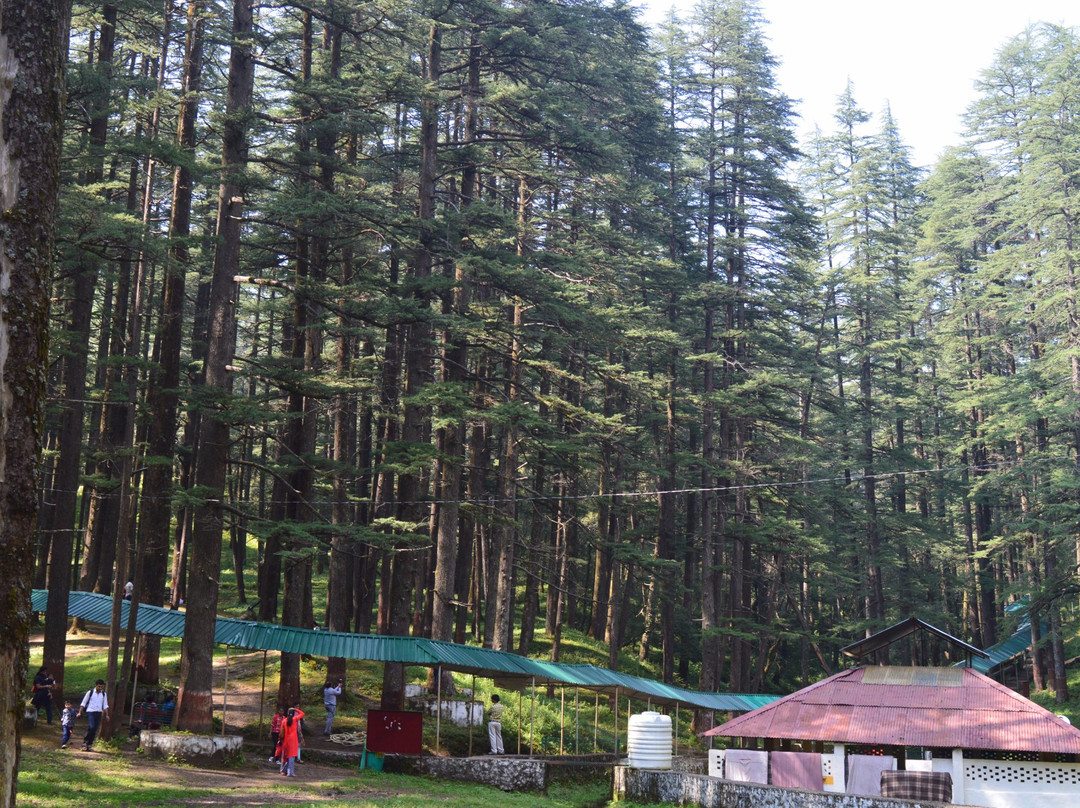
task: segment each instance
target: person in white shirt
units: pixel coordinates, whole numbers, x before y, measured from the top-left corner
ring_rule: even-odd
[[[102,721],[108,714],[109,708],[104,679],[98,679],[94,687],[84,695],[76,717],[86,714],[88,723],[87,731],[84,737],[83,751],[89,751],[95,739]]]

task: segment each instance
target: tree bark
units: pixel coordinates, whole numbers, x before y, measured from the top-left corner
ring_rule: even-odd
[[[139,597],[142,603],[157,606],[164,605],[171,520],[171,497],[177,436],[185,280],[190,264],[188,241],[190,235],[194,180],[188,161],[180,161],[174,171],[169,227],[170,247],[165,262],[157,341],[155,347],[155,370],[150,373],[147,400],[150,416],[147,453],[155,462],[147,463],[140,509],[140,557],[142,586]],[[196,127],[201,78],[205,21],[203,10],[204,0],[188,0],[182,91],[178,120],[177,143],[181,152],[193,158],[196,145]],[[160,637],[147,634],[140,646],[139,679],[153,684],[159,680],[158,657]]]
[[[418,447],[424,440],[425,408],[417,399],[419,393],[431,380],[431,327],[425,315],[430,293],[426,287],[434,266],[436,235],[433,227],[436,208],[436,186],[438,162],[439,102],[437,88],[441,71],[442,33],[440,24],[431,25],[427,51],[426,72],[427,92],[421,102],[421,154],[418,188],[419,243],[411,269],[411,278],[420,314],[409,326],[408,338],[405,342],[405,390],[402,429],[402,438],[407,448]],[[391,562],[388,599],[388,634],[408,633],[415,561],[405,547],[399,547]],[[421,475],[418,469],[410,467],[398,476],[397,496],[400,518],[418,532],[427,522],[428,509],[420,501],[422,497]],[[387,663],[384,668],[382,703],[384,709],[399,709],[404,697],[404,668],[400,665]]]
[[[15,803],[27,677],[31,582],[46,391],[49,285],[56,215],[64,86],[64,54],[67,38],[69,5],[59,0],[5,0],[0,11],[0,163],[5,167],[0,176],[0,338],[0,568],[5,608],[0,609],[0,737],[5,739],[0,749],[0,808],[12,808]],[[66,614],[66,588],[60,605]],[[68,578],[65,568],[54,577]]]
[[[62,692],[68,619],[67,610],[75,538],[78,532],[76,524],[81,462],[87,363],[94,293],[98,277],[98,267],[95,259],[87,258],[77,265],[72,283],[66,316],[70,341],[63,372],[63,409],[60,426],[53,525],[53,546],[50,554],[49,599],[46,614],[43,661],[57,682],[58,692]],[[90,100],[89,146],[95,158],[85,176],[85,184],[99,183],[104,174],[104,153],[109,121],[109,102],[108,95],[115,42],[116,6],[107,3],[103,6],[97,56],[104,88]],[[58,4],[53,0],[47,4],[54,9]]]
[[[190,551],[186,624],[176,714],[176,728],[203,734],[212,730],[212,669],[224,511],[222,505],[229,454],[230,430],[227,415],[220,409],[231,390],[230,370],[235,353],[236,309],[236,275],[239,268],[242,218],[246,185],[243,176],[248,157],[248,122],[253,90],[254,61],[252,57],[253,0],[234,0],[228,96],[223,134],[223,173],[218,202],[218,242],[215,254],[209,313],[208,351],[203,404],[205,408],[200,429],[196,482],[205,499],[195,510]]]

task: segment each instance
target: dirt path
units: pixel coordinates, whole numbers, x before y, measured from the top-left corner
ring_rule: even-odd
[[[249,739],[263,737],[269,750],[269,724],[276,706],[276,678],[267,677],[265,695],[262,680],[264,656],[261,651],[246,652],[233,649],[227,654],[216,652],[214,662],[214,716],[221,717],[224,711],[227,732],[245,735]],[[66,656],[72,658],[93,654],[105,657],[109,643],[108,628],[95,624],[88,624],[77,633],[69,633]],[[315,750],[351,751],[322,737],[321,733],[324,716],[321,702],[311,706],[304,724],[307,730],[306,747]],[[30,635],[30,658],[34,671],[41,658],[42,631]],[[354,722],[344,719],[335,723],[335,732],[357,731],[361,726],[349,726]],[[68,691],[68,696],[74,698],[75,694]],[[105,674],[103,661],[101,676]]]
[[[298,765],[296,779],[281,778],[277,765],[267,761],[269,749],[246,753],[246,761],[235,768],[218,770],[171,764],[162,760],[150,760],[137,752],[137,740],[126,741],[119,750],[81,752],[79,741],[86,726],[80,719],[74,740],[68,750],[59,750],[58,719],[54,725],[41,724],[23,732],[24,772],[41,756],[48,756],[50,763],[59,759],[75,781],[95,777],[104,761],[112,760],[120,767],[137,768],[140,783],[152,786],[188,788],[194,792],[191,801],[169,803],[175,806],[220,806],[307,805],[346,798],[378,799],[379,793],[390,795],[385,783],[380,784],[381,793],[366,787],[343,789],[341,781],[358,776],[358,767],[305,762]],[[228,660],[227,729],[233,732],[243,730],[250,738],[258,721],[262,691],[262,652],[246,653],[230,652]],[[109,642],[106,628],[90,624],[83,630],[68,636],[67,658],[96,654],[104,657]],[[218,654],[215,659],[215,714],[220,716],[226,673],[226,655]],[[319,736],[307,739],[305,750],[346,749]],[[272,709],[270,700],[276,697],[276,682],[267,681],[268,698],[263,707],[263,722],[267,732]],[[40,631],[31,637],[31,661],[40,661],[42,637]],[[321,706],[313,712],[309,736],[321,729]]]
[[[53,763],[62,755],[65,779],[74,782],[90,781],[100,776],[103,761],[112,761],[110,768],[137,768],[140,787],[150,788],[191,789],[191,800],[170,800],[170,806],[245,806],[314,804],[331,800],[371,798],[376,791],[363,785],[345,788],[343,781],[357,776],[357,768],[309,763],[298,765],[296,779],[281,778],[277,766],[263,759],[249,760],[234,769],[218,770],[171,764],[162,760],[150,760],[136,752],[134,742],[118,750],[82,752],[75,743],[67,750],[57,750],[59,732],[57,728],[44,725],[23,733],[23,771],[32,770],[37,756],[49,755]],[[399,793],[388,790],[384,781],[380,786],[380,792]],[[84,728],[78,726],[76,740]]]

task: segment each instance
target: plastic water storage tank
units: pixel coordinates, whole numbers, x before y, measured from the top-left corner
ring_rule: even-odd
[[[673,742],[671,717],[657,712],[649,711],[630,716],[628,723],[628,737],[627,741],[628,763],[630,767],[654,769],[670,769],[672,765],[672,748]]]

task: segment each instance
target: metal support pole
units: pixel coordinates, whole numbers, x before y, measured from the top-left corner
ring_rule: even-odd
[[[522,722],[522,713],[521,709],[522,697],[522,691],[518,690],[518,711],[517,754],[521,755]]]
[[[675,720],[673,738],[674,736],[674,756],[678,758],[678,725],[679,707],[679,703],[675,702]]]
[[[136,700],[136,696],[138,681],[138,667],[137,660],[138,658],[139,644],[142,634],[136,636],[134,658],[136,662],[132,667],[133,679],[134,681],[132,689],[131,699],[132,705],[129,720],[129,726],[134,725],[134,719],[133,721]],[[122,705],[120,705],[121,711],[122,713]]]
[[[437,711],[436,730],[435,751],[437,756],[439,753],[440,745],[441,723],[442,702],[441,695],[442,687],[441,683],[442,671],[441,665],[437,669],[436,679],[437,699]]]
[[[225,731],[227,716],[227,704],[228,682],[230,654],[230,646],[226,643],[226,662],[224,678],[223,693],[223,705],[222,722],[221,735],[225,736]]]
[[[262,674],[258,728],[259,737],[262,738],[265,695],[267,656],[268,650],[264,649],[263,653]]]
[[[531,704],[530,727],[530,758],[535,752],[534,739],[535,717],[536,697],[535,676],[531,677],[532,682],[531,687],[532,693]]]
[[[594,727],[594,754],[599,753],[598,740],[598,723],[599,701],[599,691],[597,691],[595,695]]]
[[[579,719],[580,715],[579,706],[579,688],[575,686],[575,755],[580,755],[580,726]]]
[[[476,677],[473,673],[472,680],[472,690],[470,698],[468,713],[469,747],[469,756],[473,756],[473,705],[476,701]]]
[[[619,689],[616,685],[615,692],[614,733],[614,753],[617,760],[619,753],[618,717],[619,711]]]
[[[564,735],[565,713],[565,687],[560,687],[560,741],[559,754],[564,755]]]

